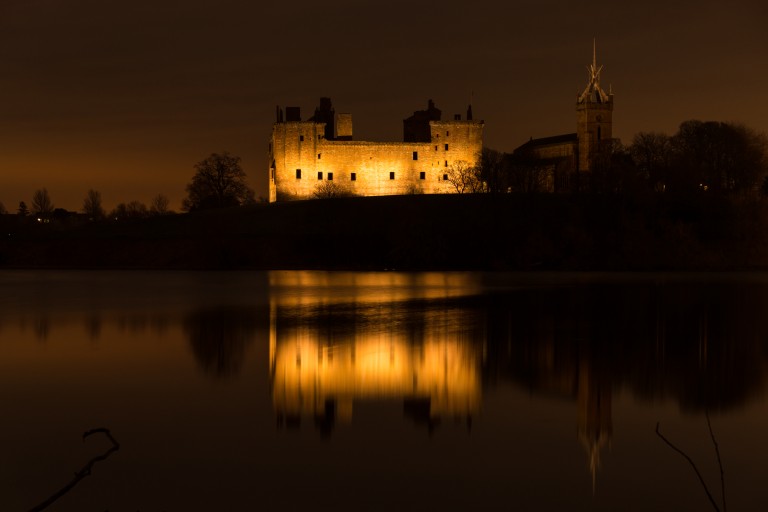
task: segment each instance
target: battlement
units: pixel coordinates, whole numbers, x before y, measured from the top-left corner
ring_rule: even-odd
[[[334,194],[371,196],[416,193],[448,193],[455,191],[448,180],[448,170],[458,162],[470,167],[478,164],[482,147],[483,121],[473,121],[470,107],[467,121],[456,115],[452,121],[440,121],[441,114],[430,99],[427,111],[418,111],[404,121],[404,142],[354,141],[352,137],[352,114],[336,114],[328,98],[322,98],[320,105],[308,121],[301,121],[299,107],[287,107],[285,113],[278,107],[269,150],[270,201],[309,198]]]

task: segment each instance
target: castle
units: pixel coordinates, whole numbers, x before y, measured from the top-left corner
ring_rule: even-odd
[[[458,114],[450,121],[441,121],[441,112],[430,99],[426,110],[418,111],[403,121],[404,134],[402,142],[384,142],[354,141],[351,114],[336,113],[329,98],[321,98],[320,105],[308,121],[301,121],[300,109],[296,107],[278,108],[269,148],[270,171],[269,182],[269,202],[296,199],[304,199],[326,195],[345,195],[374,196],[419,193],[437,194],[457,191],[449,179],[452,170],[475,167],[479,162],[482,147],[483,121],[474,121],[470,104],[465,120]]]
[[[441,120],[441,112],[430,99],[426,110],[418,111],[403,121],[403,142],[374,142],[353,140],[352,114],[336,113],[329,98],[321,98],[319,107],[308,121],[302,121],[299,107],[277,108],[269,149],[269,202],[341,195],[377,196],[419,193],[435,194],[458,192],[456,173],[462,173],[480,164],[484,122],[473,120],[472,107],[468,107],[465,120],[458,113],[451,122]],[[577,132],[568,134],[530,140],[515,150],[513,154],[544,171],[544,189],[552,192],[582,189],[602,156],[608,153],[612,139],[613,94],[602,89],[600,85],[601,66],[597,66],[595,49],[593,44],[593,62],[588,68],[589,78],[587,86],[577,98]]]

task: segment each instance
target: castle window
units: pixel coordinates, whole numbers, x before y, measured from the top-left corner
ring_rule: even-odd
[[[444,147],[445,151],[448,151],[449,149],[449,144],[445,144]]]
[[[304,136],[302,135],[299,136],[299,141],[302,142],[304,141]]]
[[[443,180],[446,181],[448,180],[448,174],[443,174]]]
[[[322,180],[323,179],[323,175],[322,171],[321,171],[317,173],[317,178],[318,180]]]
[[[598,126],[597,131],[597,139],[600,140],[601,140],[601,128],[602,127]]]
[[[301,169],[296,169],[296,179],[301,179]]]
[[[426,174],[423,170],[421,173],[420,171],[420,178],[421,180],[425,180],[426,176]]]
[[[390,172],[389,174],[389,178],[390,180],[394,180],[395,178],[395,172]]]
[[[445,160],[444,165],[446,167],[448,167],[448,163],[447,160]]]
[[[448,131],[446,131],[446,137],[449,136],[450,132]]]
[[[351,181],[356,181],[356,174],[357,173],[353,172],[351,174]]]
[[[436,144],[434,147],[435,151],[438,151],[438,147]]]
[[[328,172],[327,179],[328,181],[332,181],[333,179],[333,172]]]
[[[412,157],[413,161],[418,160],[418,152],[416,151],[414,151]]]
[[[321,159],[321,154],[318,154],[317,158],[320,159]]]

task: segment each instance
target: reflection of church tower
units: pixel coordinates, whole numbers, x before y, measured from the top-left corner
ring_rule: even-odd
[[[612,431],[611,406],[611,390],[610,383],[602,381],[592,369],[588,361],[582,361],[579,366],[578,389],[578,435],[588,454],[590,469],[592,476],[593,494],[595,490],[596,474],[600,464],[600,450],[610,442]]]
[[[577,98],[577,126],[578,148],[578,171],[583,172],[592,171],[595,159],[601,150],[612,137],[612,126],[613,94],[604,92],[600,85],[600,74],[603,66],[597,67],[595,45],[593,41],[593,63],[587,67],[589,74],[589,81],[587,87]]]

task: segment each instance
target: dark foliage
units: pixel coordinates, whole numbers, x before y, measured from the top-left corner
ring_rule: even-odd
[[[183,202],[182,208],[186,211],[192,211],[205,209],[238,206],[253,202],[254,193],[246,184],[246,176],[240,164],[240,158],[223,151],[223,153],[214,153],[195,165],[196,172],[191,181],[187,186],[187,197]]]

